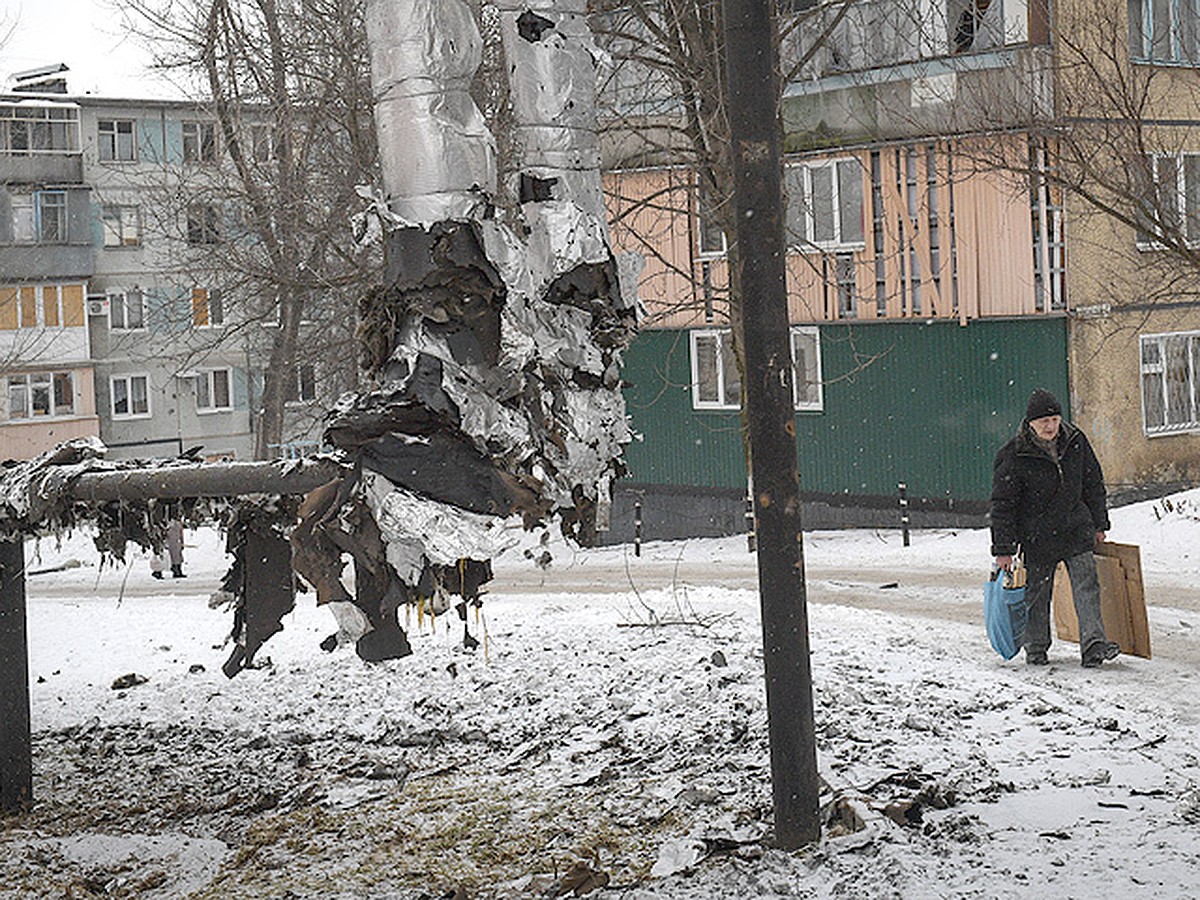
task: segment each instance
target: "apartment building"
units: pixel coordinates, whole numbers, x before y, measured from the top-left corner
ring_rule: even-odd
[[[1054,3],[1049,0],[866,0],[850,4],[793,2],[781,67],[808,59],[784,89],[786,223],[789,236],[788,285],[801,480],[808,524],[899,524],[901,490],[916,523],[982,523],[990,488],[992,454],[1016,429],[1032,388],[1052,388],[1094,441],[1117,499],[1195,483],[1200,474],[1196,269],[1184,264],[1197,217],[1196,115],[1186,85],[1197,59],[1195,6],[1150,0]],[[615,522],[637,499],[647,534],[726,533],[742,527],[747,471],[741,438],[740,389],[727,304],[726,236],[711,226],[694,171],[667,165],[627,165],[629,132],[609,150],[607,184],[617,246],[645,258],[639,292],[647,311],[642,334],[626,356],[628,410],[642,439],[627,452],[631,476]],[[1112,89],[1123,82],[1144,91],[1145,106],[1123,105]],[[1156,236],[1171,217],[1184,229],[1177,247]],[[1128,149],[1143,142],[1153,148],[1140,176]]]
[[[192,451],[207,459],[254,457],[255,419],[274,319],[268,298],[252,307],[230,287],[231,279],[206,251],[219,241],[247,241],[233,192],[227,190],[221,139],[213,118],[201,103],[71,96],[35,83],[31,89],[0,96],[0,350],[7,401],[0,413],[0,458],[28,458],[74,436],[98,435],[113,457],[164,457]],[[277,456],[301,455],[319,448],[323,409],[345,382],[331,379],[325,390],[315,364],[298,364],[282,445],[271,449]],[[250,153],[270,154],[270,128],[260,112],[246,116]]]

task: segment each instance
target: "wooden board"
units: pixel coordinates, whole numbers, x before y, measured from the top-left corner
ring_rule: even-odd
[[[1140,560],[1140,549],[1135,545],[1106,542],[1097,547],[1096,560],[1101,596],[1101,614],[1108,639],[1119,643],[1122,653],[1151,659],[1150,639]],[[1060,564],[1056,572],[1053,593],[1053,615],[1057,636],[1062,640],[1079,643],[1079,632],[1072,594],[1065,566]]]

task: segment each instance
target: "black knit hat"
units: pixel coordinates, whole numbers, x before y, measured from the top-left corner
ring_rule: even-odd
[[[1028,402],[1025,418],[1026,422],[1049,416],[1062,415],[1062,406],[1054,395],[1048,390],[1040,388],[1033,391]]]

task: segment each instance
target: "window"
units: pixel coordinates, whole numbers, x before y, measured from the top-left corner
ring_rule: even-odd
[[[273,156],[273,143],[272,126],[264,124],[256,124],[251,126],[250,132],[251,138],[251,155],[254,162],[261,164],[269,162]]]
[[[1181,240],[1188,244],[1200,244],[1200,154],[1148,155],[1146,174],[1152,183],[1139,193],[1148,198],[1149,208],[1142,211],[1140,218],[1143,223],[1136,234],[1139,248],[1146,249],[1162,246],[1164,240]]]
[[[695,409],[740,409],[741,393],[740,379],[731,331],[727,330],[695,331],[691,333],[691,354],[693,405]]]
[[[185,162],[198,163],[208,163],[215,162],[217,158],[216,130],[214,123],[196,122],[182,123],[183,135],[183,157]]]
[[[25,419],[43,417],[62,417],[75,415],[73,374],[69,372],[54,372],[14,375],[8,375],[9,419]]]
[[[308,402],[316,399],[315,374],[315,367],[310,364],[298,364],[294,370],[294,378],[288,387],[286,401],[291,402]]]
[[[66,191],[35,191],[27,194],[13,193],[10,198],[13,220],[13,239],[19,243],[66,243],[68,234]]]
[[[115,162],[134,161],[136,157],[134,134],[134,124],[132,120],[98,120],[98,131],[99,159],[105,162]]]
[[[703,188],[701,181],[697,194],[697,233],[700,256],[724,256],[727,251],[727,243],[725,233],[714,222],[712,199]]]
[[[1137,60],[1195,65],[1200,63],[1200,14],[1195,0],[1128,0],[1129,34],[1131,56]]]
[[[821,164],[788,166],[785,170],[785,186],[787,194],[786,222],[790,241],[793,245],[804,245],[826,248],[860,246],[864,243],[862,170],[856,159],[844,159]]]
[[[140,207],[133,205],[104,205],[101,212],[103,235],[103,246],[107,248],[140,246],[141,240]]]
[[[731,331],[727,329],[693,330],[691,337],[693,408],[739,410],[741,401],[741,388]],[[814,326],[794,326],[789,330],[792,356],[794,404],[797,410],[823,411],[823,399],[819,329]]]
[[[819,329],[815,327],[801,327],[793,326],[790,333],[793,369],[794,406],[797,410],[819,411],[823,409],[823,398],[820,357],[820,336]]]
[[[113,330],[140,330],[145,328],[145,320],[144,297],[141,291],[136,290],[125,292],[108,294],[109,304],[110,326]]]
[[[198,412],[212,412],[232,409],[231,378],[231,369],[219,369],[203,370],[196,375],[196,404]]]
[[[219,290],[211,290],[203,288],[193,288],[192,293],[192,323],[194,327],[206,327],[222,325],[224,323],[222,298]]]
[[[40,105],[22,102],[14,104],[0,104],[0,155],[66,154],[79,153],[79,112],[77,107],[58,104]]]
[[[123,375],[110,378],[112,413],[113,418],[150,417],[148,382],[148,376],[144,375]]]
[[[1149,435],[1173,433],[1200,429],[1200,332],[1174,333],[1142,336],[1140,340],[1144,430]]]
[[[38,240],[42,243],[62,243],[67,241],[66,193],[61,191],[41,191],[36,193],[36,202],[38,221]]]
[[[193,203],[187,207],[186,238],[188,245],[207,245],[219,243],[218,216],[217,208],[211,204]]]

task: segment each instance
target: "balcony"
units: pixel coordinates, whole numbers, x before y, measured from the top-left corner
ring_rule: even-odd
[[[928,0],[918,3],[898,3],[893,0],[867,0],[847,6],[839,4],[817,7],[785,38],[784,60],[809,58],[793,75],[785,91],[784,116],[789,150],[803,150],[849,143],[962,133],[995,127],[1019,127],[1053,114],[1052,69],[1044,0]]]

